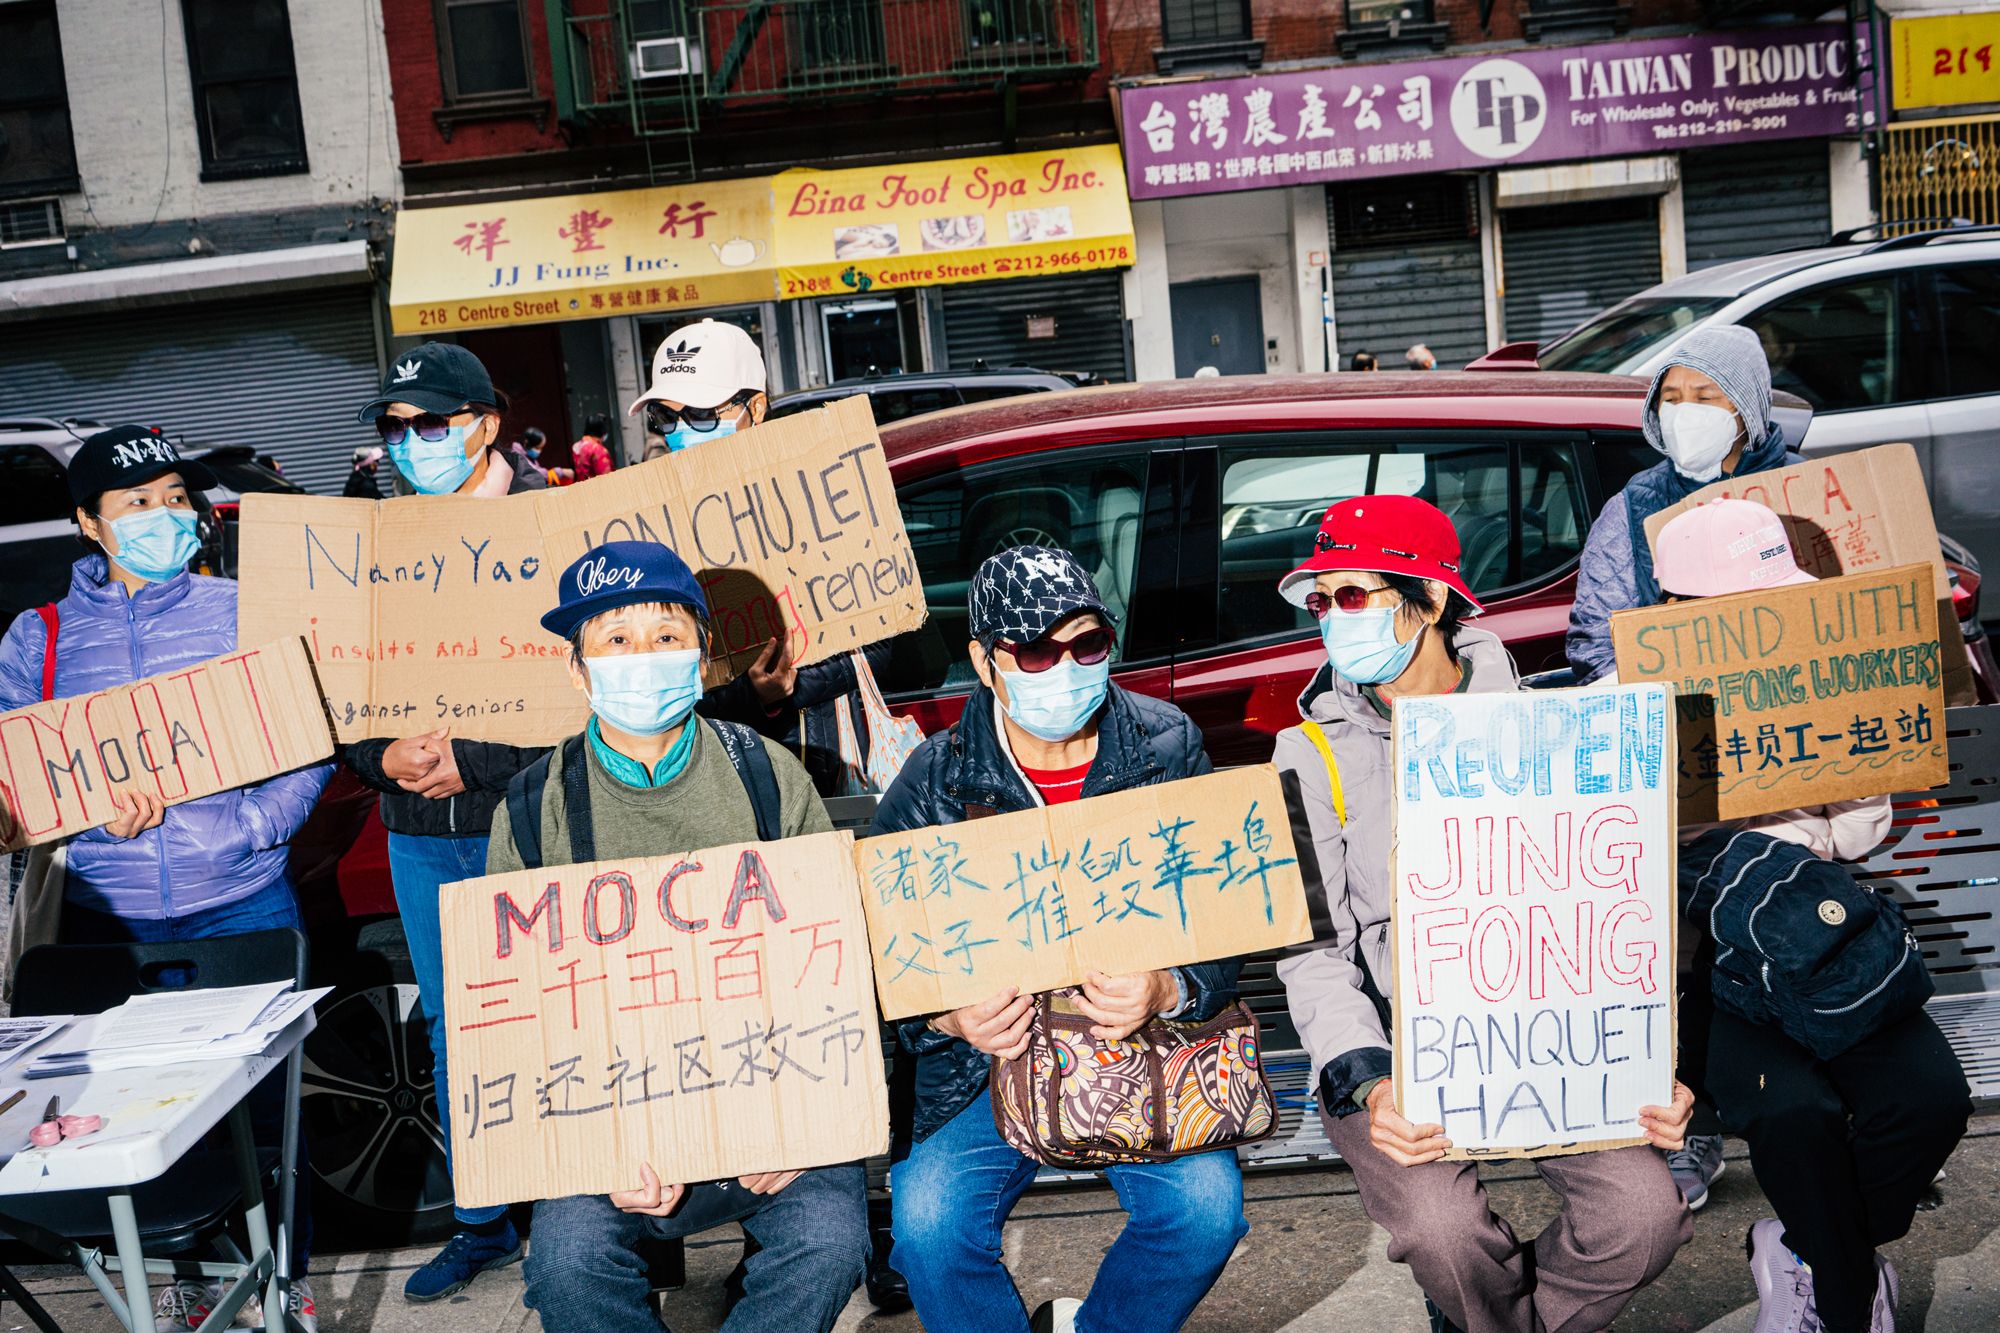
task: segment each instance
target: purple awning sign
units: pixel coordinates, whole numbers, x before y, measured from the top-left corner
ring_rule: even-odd
[[[1822,24],[1546,49],[1536,47],[1450,59],[1330,66],[1222,79],[1143,84],[1121,88],[1121,119],[1130,195],[1145,199],[1417,173],[1652,154],[1708,145],[1859,132],[1858,103],[1845,24]]]

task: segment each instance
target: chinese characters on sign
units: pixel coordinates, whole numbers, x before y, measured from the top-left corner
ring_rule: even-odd
[[[887,1148],[886,1090],[850,833],[840,832],[655,858],[524,871],[445,886],[442,902],[448,1044],[452,1066],[454,1182],[460,1207],[634,1188],[642,1161],[652,1163],[671,1184],[857,1160]]]
[[[1670,1102],[1675,1049],[1674,729],[1666,687],[1648,684],[1513,694],[1478,694],[1399,700],[1393,716],[1394,1074],[1397,1111],[1413,1122],[1442,1124],[1454,1156],[1535,1155],[1638,1142],[1638,1109]]]
[[[865,840],[858,851],[879,995],[887,1019],[951,1009],[989,998],[1007,985],[1032,993],[1079,982],[1091,970],[1128,973],[1226,957],[1296,943],[1310,936],[1302,885],[1276,771],[1267,765],[1093,798],[1082,802]]]

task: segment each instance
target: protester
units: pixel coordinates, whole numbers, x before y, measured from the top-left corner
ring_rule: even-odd
[[[1676,1083],[1671,1107],[1645,1107],[1634,1130],[1655,1145],[1537,1158],[1533,1166],[1562,1200],[1559,1217],[1526,1247],[1490,1208],[1474,1163],[1441,1160],[1449,1144],[1440,1125],[1410,1123],[1394,1108],[1389,999],[1397,977],[1390,954],[1391,708],[1396,698],[1519,689],[1513,662],[1496,636],[1461,623],[1483,610],[1459,574],[1460,543],[1448,517],[1421,499],[1391,495],[1342,500],[1328,509],[1309,557],[1278,585],[1282,596],[1316,616],[1329,657],[1300,697],[1300,712],[1320,734],[1296,726],[1279,734],[1274,762],[1298,787],[1293,822],[1310,901],[1324,934],[1278,963],[1292,1016],[1313,1062],[1325,1132],[1353,1171],[1364,1212],[1389,1232],[1389,1258],[1407,1264],[1443,1320],[1469,1333],[1605,1328],[1638,1290],[1659,1275],[1692,1233],[1689,1216],[1659,1151],[1681,1148],[1693,1094]]]
[[[203,463],[183,458],[158,430],[126,424],[89,436],[67,467],[74,514],[87,554],[73,563],[69,593],[51,607],[16,617],[0,644],[0,712],[47,700],[85,696],[229,654],[237,649],[237,583],[187,572],[208,520],[199,496],[218,482]],[[300,906],[287,870],[288,842],[307,820],[333,766],[321,764],[169,807],[142,786],[111,798],[118,812],[110,823],[67,840],[59,939],[66,944],[151,942],[218,937],[282,927],[304,929]],[[315,1304],[307,1281],[311,1229],[305,1142],[301,1138],[290,1311],[309,1330],[317,1328]],[[220,1294],[220,1286],[186,1279],[163,1290],[156,1315],[178,1327],[196,1327]],[[284,1091],[280,1077],[253,1092],[251,1106],[260,1141],[274,1141],[282,1120]]]
[[[1108,681],[1114,621],[1087,572],[1068,551],[1026,545],[1001,552],[982,564],[969,587],[971,658],[980,681],[957,724],[923,743],[883,799],[872,832],[879,834],[957,823],[975,814],[1020,811],[1209,773],[1211,767],[1194,724],[1169,704],[1128,693]],[[1039,1167],[1002,1139],[994,1124],[988,1060],[1019,1057],[1027,1048],[1033,998],[1009,986],[980,1004],[899,1024],[900,1043],[917,1059],[914,1146],[892,1168],[896,1270],[906,1278],[918,1315],[932,1329],[1028,1333],[1030,1317],[1002,1262],[1001,1226]],[[1208,1291],[1246,1230],[1236,1156],[1226,1148],[1158,1163],[1110,1166],[1104,1172],[1130,1216],[1083,1302],[1067,1297],[1045,1303],[1034,1314],[1033,1333],[1072,1329],[1177,1330]],[[1238,963],[1228,960],[1114,977],[1092,972],[1074,1000],[1102,1039],[1123,1038],[1157,1014],[1205,1021],[1235,1001]]]
[[[1350,372],[1374,372],[1379,369],[1378,361],[1375,355],[1366,351],[1356,351],[1351,358],[1349,368]]]
[[[560,580],[560,604],[541,619],[545,629],[570,641],[571,682],[589,698],[593,716],[584,731],[514,780],[507,802],[495,813],[485,873],[499,874],[541,864],[663,855],[697,847],[757,840],[766,821],[784,837],[827,831],[832,825],[802,767],[780,747],[732,724],[702,724],[693,718],[708,640],[707,603],[693,573],[673,551],[655,542],[603,543],[571,565]],[[761,1247],[747,1261],[743,1293],[726,1327],[797,1331],[830,1329],[863,1275],[866,1249],[865,1176],[860,1163],[769,1173],[691,1186],[666,1159],[634,1164],[635,1189],[604,1196],[575,1196],[536,1203],[524,1298],[550,1333],[659,1330],[641,1245],[645,1236],[674,1239],[737,1219]],[[526,855],[513,811],[538,805],[542,814]],[[586,793],[588,814],[569,807],[569,791]]]
[[[541,752],[497,743],[452,739],[446,727],[397,740],[367,740],[348,746],[344,758],[362,780],[382,794],[379,813],[386,828],[392,879],[434,1057],[435,1096],[443,1140],[449,1153],[452,1100],[449,1088],[439,910],[439,886],[484,874],[489,824],[511,778]],[[494,498],[544,487],[525,457],[498,446],[500,417],[491,380],[477,357],[460,346],[432,342],[394,360],[378,397],[360,410],[360,419],[374,422],[397,469],[419,494]],[[461,1291],[480,1272],[518,1260],[522,1246],[504,1208],[457,1209],[458,1230],[435,1257],[412,1273],[403,1290],[411,1301],[433,1301]]]
[[[1694,985],[1682,1013],[1697,1015],[1706,1043],[1682,1042],[1683,1058],[1705,1061],[1705,1087],[1725,1125],[1748,1142],[1753,1171],[1777,1215],[1752,1226],[1750,1259],[1761,1308],[1757,1333],[1893,1333],[1900,1282],[1894,1268],[1877,1250],[1907,1233],[1919,1200],[1965,1131],[1971,1107],[1966,1079],[1947,1040],[1921,1007],[1824,1061],[1779,1028],[1750,1021],[1710,1001],[1708,983],[1716,946],[1703,930]],[[1667,596],[1699,598],[1814,582],[1797,567],[1779,515],[1759,503],[1730,498],[1676,515],[1658,534],[1657,580]],[[1891,800],[1884,794],[1712,825],[1683,825],[1679,841],[1693,845],[1681,864],[1697,885],[1725,847],[1741,857],[1750,842],[1767,839],[1802,847],[1823,861],[1859,859],[1872,851],[1891,827]],[[1750,857],[1737,891],[1765,895],[1775,885],[1823,905],[1838,900],[1816,888],[1815,876],[1844,877],[1847,870],[1794,856]],[[1692,911],[1685,919],[1701,930],[1708,916]]]
[[[593,413],[586,418],[584,435],[572,445],[573,479],[578,483],[613,471],[614,461],[606,442],[609,436],[611,424],[609,417],[602,413]]]
[[[1406,368],[1413,371],[1427,371],[1434,370],[1437,364],[1436,357],[1426,345],[1419,343],[1407,349],[1405,355]]]
[[[344,487],[343,496],[347,498],[382,499],[378,474],[379,463],[384,456],[384,450],[379,447],[364,447],[354,450],[352,457],[352,469]]]

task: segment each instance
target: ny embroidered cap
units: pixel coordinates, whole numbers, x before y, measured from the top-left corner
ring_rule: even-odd
[[[494,406],[498,400],[486,368],[472,352],[455,344],[427,342],[392,360],[378,396],[359,411],[357,420],[368,423],[383,413],[389,404],[403,401],[429,413],[451,415],[470,405]]]
[[[651,386],[628,406],[628,415],[640,412],[647,401],[668,400],[693,408],[717,409],[741,392],[766,392],[766,376],[763,356],[752,336],[734,324],[705,319],[670,332],[654,353]]]
[[[1279,593],[1296,606],[1304,607],[1318,573],[1347,570],[1406,575],[1441,581],[1468,600],[1474,615],[1484,611],[1460,573],[1461,545],[1451,520],[1440,509],[1414,496],[1370,495],[1338,501],[1327,509],[1314,541],[1313,551],[1303,563],[1280,580]]]
[[[168,473],[177,473],[190,491],[201,492],[218,486],[213,472],[198,461],[182,459],[174,445],[156,428],[123,424],[89,436],[69,461],[67,473],[72,500],[81,507],[105,492],[144,484]]]
[[[1764,504],[1741,499],[1719,499],[1678,514],[1661,528],[1655,541],[1655,575],[1663,591],[1681,596],[1706,597],[1814,582],[1816,577],[1799,569],[1781,518]]]
[[[674,603],[689,606],[704,620],[708,615],[707,602],[698,581],[688,565],[673,550],[657,542],[625,541],[600,544],[572,563],[559,578],[559,605],[541,618],[543,628],[567,640],[589,619],[619,607],[649,603]]]
[[[976,572],[969,589],[969,628],[972,636],[989,647],[996,639],[1022,644],[1036,640],[1067,617],[1081,611],[1095,612],[1111,625],[1117,621],[1101,597],[1092,578],[1068,550],[1026,544],[1005,550],[988,558]]]

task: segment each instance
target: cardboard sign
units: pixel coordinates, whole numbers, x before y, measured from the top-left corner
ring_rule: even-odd
[[[461,1208],[637,1188],[641,1163],[651,1163],[666,1183],[688,1183],[852,1161],[887,1150],[886,1087],[850,833],[837,832],[665,856],[522,871],[447,885],[441,900],[455,1192]]]
[[[1636,1143],[1639,1107],[1670,1104],[1674,1060],[1675,933],[1674,726],[1668,690],[1659,684],[1508,694],[1484,693],[1399,700],[1394,710],[1393,777],[1394,1082],[1397,1111],[1415,1123],[1443,1125],[1452,1157],[1533,1156],[1616,1147]]]
[[[697,573],[709,602],[714,635],[709,681],[719,684],[749,665],[772,637],[785,636],[799,665],[819,661],[919,626],[926,616],[921,581],[865,395],[759,426],[712,448],[691,449],[567,487],[503,498],[409,497],[378,501],[270,495],[244,497],[240,566],[258,574],[244,583],[238,627],[245,635],[299,634],[313,646],[339,740],[406,736],[448,725],[454,737],[546,745],[581,728],[588,709],[565,669],[567,645],[542,629],[538,619],[559,602],[557,580],[573,559],[606,540],[656,540],[675,548]]]
[[[1938,625],[1956,626],[1948,572],[1944,564],[1927,491],[1914,449],[1905,442],[1822,457],[1775,470],[1719,481],[1645,519],[1647,540],[1657,548],[1658,533],[1673,517],[1698,504],[1721,498],[1745,498],[1767,506],[1781,518],[1798,567],[1820,578],[1883,571],[1922,561],[1932,566]],[[1953,706],[1977,702],[1970,664],[1961,635],[1954,633],[1944,638],[1945,693]]]
[[[0,853],[66,838],[114,819],[111,794],[136,788],[156,793],[170,805],[248,785],[329,758],[335,748],[305,645],[291,637],[116,688],[37,704],[0,715]]]
[[[1680,817],[1683,823],[1714,822],[1874,795],[1919,790],[1948,781],[1941,654],[1930,566],[1916,563],[1891,570],[1615,613],[1611,621],[1620,681],[1658,680],[1678,691]]]
[[[1250,953],[1304,941],[1312,934],[1277,770],[1264,765],[937,828],[868,838],[858,850],[878,992],[885,1019],[946,1011],[990,998],[1010,984],[1029,994],[1081,982],[1090,970],[1126,974]]]

